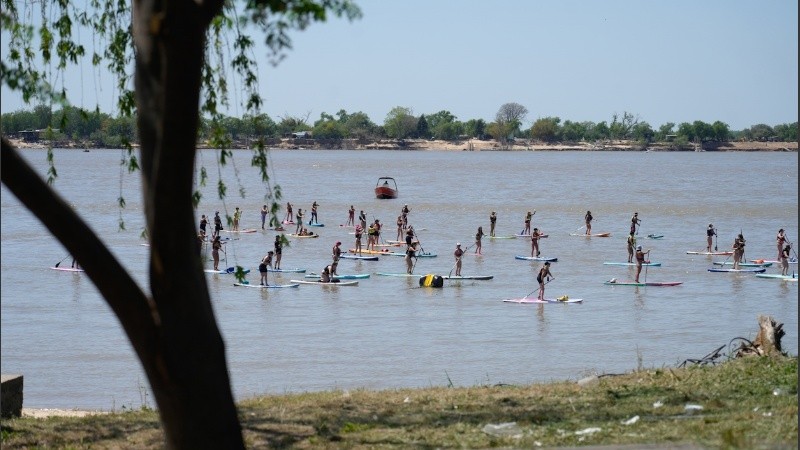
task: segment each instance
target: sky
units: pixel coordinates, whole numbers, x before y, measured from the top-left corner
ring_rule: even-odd
[[[263,111],[277,121],[282,117],[307,117],[310,125],[323,114],[365,112],[375,124],[381,124],[394,107],[410,108],[415,115],[448,111],[461,121],[479,118],[491,123],[503,103],[517,102],[529,110],[522,127],[527,129],[537,118],[554,117],[575,122],[611,122],[615,114],[628,113],[656,129],[666,123],[722,121],[735,131],[757,124],[777,125],[798,121],[798,2],[787,0],[682,0],[660,1],[622,0],[402,0],[356,0],[364,15],[353,23],[339,17],[292,33],[293,48],[276,68],[267,62],[265,50],[259,65]],[[72,104],[115,114],[111,76],[93,73],[88,63],[67,73],[64,86],[72,93]],[[3,86],[1,112],[30,108]],[[240,117],[245,110],[234,106],[227,113]]]

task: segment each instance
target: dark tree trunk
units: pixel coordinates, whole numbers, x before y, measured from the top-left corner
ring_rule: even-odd
[[[155,366],[150,379],[169,446],[175,448],[244,448],[241,430],[231,390],[224,345],[213,312],[200,258],[196,251],[195,221],[192,200],[192,189],[198,125],[202,66],[204,61],[206,30],[210,20],[222,8],[220,1],[200,2],[185,0],[165,2],[146,0],[134,2],[133,17],[134,41],[136,45],[136,95],[140,136],[144,202],[148,229],[151,242],[150,278],[153,297],[161,323],[157,340]]]

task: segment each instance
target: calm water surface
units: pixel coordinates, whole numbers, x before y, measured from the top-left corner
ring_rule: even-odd
[[[414,273],[450,273],[456,241],[470,246],[479,225],[488,235],[490,211],[498,212],[497,235],[520,233],[526,211],[537,210],[532,223],[550,235],[541,244],[542,255],[557,257],[547,295],[586,299],[582,305],[515,305],[501,302],[506,298],[521,297],[536,289],[535,274],[541,264],[517,260],[513,256],[531,254],[527,239],[483,239],[483,256],[465,255],[463,275],[495,275],[491,281],[449,282],[440,290],[418,288],[418,279],[375,276],[374,272],[404,272],[404,258],[384,255],[378,262],[342,260],[339,273],[373,273],[356,287],[330,288],[310,285],[268,292],[234,287],[231,275],[208,275],[214,309],[225,339],[234,392],[238,400],[260,394],[338,389],[522,383],[579,378],[591,373],[615,373],[643,367],[675,366],[687,358],[699,358],[738,336],[754,338],[758,314],[769,314],[785,324],[784,349],[797,355],[798,284],[757,278],[753,275],[707,272],[715,258],[685,254],[689,250],[703,250],[708,222],[719,228],[719,250],[728,249],[740,229],[747,239],[746,258],[776,258],[775,233],[784,227],[793,243],[798,235],[798,153],[756,153],[301,151],[272,151],[270,164],[284,199],[305,210],[318,201],[321,238],[296,240],[284,251],[283,268],[301,267],[318,273],[329,260],[331,246],[340,239],[344,248],[352,247],[353,236],[343,227],[350,204],[386,224],[384,238],[395,239],[394,222],[406,202],[424,250],[439,256],[419,259]],[[144,374],[114,315],[85,275],[48,270],[68,254],[3,186],[1,207],[2,231],[2,372],[25,375],[25,407],[98,408],[153,406]],[[139,236],[143,228],[138,174],[120,173],[118,150],[75,151],[55,150],[59,189],[145,288],[148,250]],[[243,208],[243,228],[260,228],[260,210],[266,190],[249,164],[250,151],[239,150],[233,164],[218,170],[213,152],[203,152],[198,162],[206,166],[210,177],[198,215]],[[633,268],[603,265],[603,261],[626,261],[625,238],[633,211],[643,219],[638,239],[662,265],[643,272],[648,281],[683,281],[677,288],[606,286],[604,280],[633,278]],[[257,263],[274,242],[275,231],[259,231],[228,243],[225,266],[240,265],[253,270],[250,280],[257,283]],[[395,176],[401,194],[397,200],[376,200],[372,191],[379,176]],[[577,238],[586,210],[593,211],[595,232],[612,232],[612,238]],[[46,171],[44,150],[27,150],[24,154],[41,173]],[[224,204],[214,193],[219,172],[230,187]],[[122,214],[116,206],[121,191],[128,203]],[[297,273],[270,279],[285,283]],[[644,238],[650,233],[666,236],[658,241]],[[127,230],[117,229],[120,213]]]

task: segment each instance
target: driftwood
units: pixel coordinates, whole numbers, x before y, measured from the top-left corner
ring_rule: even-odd
[[[776,322],[772,316],[766,316],[760,315],[758,319],[760,329],[755,339],[750,343],[742,343],[734,354],[735,357],[754,356],[778,356],[783,354],[781,347],[781,340],[785,333],[783,330],[783,323]]]

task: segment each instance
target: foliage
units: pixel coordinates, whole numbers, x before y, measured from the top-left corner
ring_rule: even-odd
[[[601,376],[583,387],[572,381],[514,386],[432,387],[418,389],[334,391],[261,396],[239,403],[246,440],[250,448],[516,448],[598,446],[621,446],[625,448],[647,448],[666,443],[677,448],[796,448],[798,435],[797,416],[797,358],[743,358],[715,366],[698,366],[681,369],[665,368],[642,370],[615,376]],[[46,420],[29,418],[2,420],[3,449],[29,448],[33,443],[42,448],[84,448],[89,441],[96,448],[129,448],[134,441],[138,449],[163,449],[163,436],[155,411],[134,411],[79,418],[54,417]],[[520,431],[518,437],[492,435],[484,431],[487,425],[514,422]],[[703,406],[700,412],[685,409],[690,403]],[[600,428],[597,433],[577,433],[588,428]]]
[[[417,123],[418,119],[413,115],[413,110],[409,108],[397,106],[392,109],[387,115],[384,122],[384,128],[388,137],[399,139],[405,139],[411,137],[412,133],[417,130]]]

